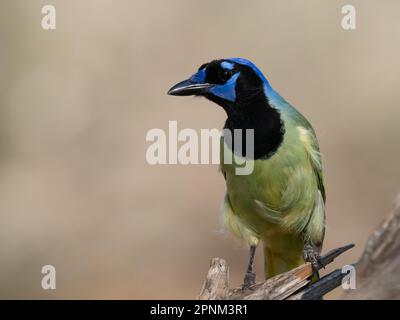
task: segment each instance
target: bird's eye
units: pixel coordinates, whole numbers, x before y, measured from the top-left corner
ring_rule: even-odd
[[[225,81],[226,81],[231,77],[233,73],[232,70],[227,69],[223,69],[219,72],[219,76],[220,80]]]

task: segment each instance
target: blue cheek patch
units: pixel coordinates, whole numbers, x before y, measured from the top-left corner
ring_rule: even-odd
[[[226,69],[233,70],[234,66],[233,63],[227,62],[228,61],[224,61],[221,63],[221,67],[224,69]]]
[[[204,68],[193,75],[193,76],[189,79],[195,83],[205,83],[206,73]]]
[[[239,72],[232,76],[231,78],[226,84],[222,85],[217,85],[208,91],[214,95],[229,101],[234,102],[236,99],[236,93],[235,89],[236,85],[236,81],[240,74]]]

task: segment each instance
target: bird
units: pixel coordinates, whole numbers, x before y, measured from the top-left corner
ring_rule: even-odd
[[[266,279],[288,271],[306,262],[310,262],[315,272],[313,279],[318,276],[317,270],[324,266],[320,256],[325,233],[325,206],[326,198],[323,177],[321,153],[315,131],[308,120],[276,91],[258,67],[249,60],[242,58],[215,59],[201,65],[192,76],[170,88],[168,94],[174,96],[198,96],[203,97],[223,108],[227,115],[221,139],[221,154],[220,169],[226,181],[226,192],[223,200],[222,211],[224,226],[243,241],[249,248],[250,253],[242,288],[250,288],[255,284],[256,276],[253,265],[257,246],[261,243],[264,251],[264,270]],[[251,174],[240,175],[236,170],[241,160],[252,164],[253,168]],[[250,130],[253,134],[253,139],[242,138],[236,145],[234,130]],[[234,161],[223,161],[222,154],[231,156]],[[248,154],[244,152],[251,142],[253,151]]]

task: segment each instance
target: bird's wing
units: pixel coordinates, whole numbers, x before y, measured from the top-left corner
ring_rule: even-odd
[[[298,126],[297,128],[300,134],[300,138],[303,143],[309,157],[310,162],[315,176],[317,180],[318,189],[321,193],[324,203],[326,200],[325,188],[324,185],[322,171],[322,161],[318,143],[314,130],[310,127],[306,128],[302,126]]]
[[[259,240],[257,233],[253,230],[246,224],[244,220],[240,219],[234,212],[231,205],[228,194],[226,192],[222,206],[222,224],[224,228],[230,230],[234,234],[240,239],[250,246],[258,244]]]
[[[321,154],[320,153],[318,144],[315,133],[311,127],[307,129],[305,127],[299,126],[298,128],[301,140],[303,143],[306,149],[313,172],[316,180],[318,191],[315,203],[314,208],[307,224],[304,229],[303,233],[305,237],[305,240],[307,240],[320,249],[324,238],[325,230],[325,204],[326,198],[322,172]]]
[[[315,134],[310,125],[306,122],[295,121],[297,122],[287,123],[286,140],[275,156],[261,164],[264,170],[272,174],[273,179],[269,179],[265,181],[265,188],[269,195],[264,201],[267,208],[274,208],[282,214],[277,216],[279,217],[281,226],[296,233],[302,233],[314,243],[321,243],[324,235],[325,221],[325,213],[324,206],[325,192],[323,182],[321,156]],[[278,199],[279,207],[272,205],[274,199]],[[272,217],[270,210],[265,210],[265,214],[270,218]]]
[[[276,102],[273,106],[280,110],[286,121],[292,126],[297,127],[297,130],[299,130],[300,138],[309,156],[311,165],[314,173],[317,179],[318,187],[325,203],[326,197],[322,173],[321,155],[319,151],[319,146],[314,129],[306,118],[295,108],[281,97],[277,104]]]

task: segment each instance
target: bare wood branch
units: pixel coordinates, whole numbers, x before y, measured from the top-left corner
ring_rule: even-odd
[[[198,299],[203,300],[219,300],[228,298],[229,289],[228,284],[229,273],[228,267],[226,261],[220,258],[214,258],[211,260],[210,267],[207,277],[199,294]]]
[[[286,273],[279,275],[268,280],[263,283],[256,284],[246,291],[239,288],[231,290],[229,296],[230,299],[239,300],[280,300],[284,299],[309,283],[308,277],[312,274],[312,269],[310,264],[305,264]]]
[[[223,259],[215,258],[211,262],[211,266],[198,298],[203,300],[214,299],[229,299],[252,300],[277,300],[286,299],[296,292],[310,283],[310,277],[314,274],[310,263],[306,263],[298,267],[283,274],[278,275],[261,283],[257,283],[249,289],[245,290],[241,288],[229,289],[228,268],[226,263]],[[335,286],[339,285],[337,275],[330,278],[324,277],[324,282],[317,287],[313,287],[313,290],[307,292],[307,296],[311,296],[332,290]],[[339,255],[353,247],[353,245],[348,245],[343,247],[332,250],[322,257],[322,261],[326,265],[332,262]]]
[[[400,194],[399,194],[389,215],[380,226],[369,238],[364,252],[356,268],[357,272],[356,282],[357,290],[349,290],[344,294],[344,299],[400,299],[400,205]]]
[[[327,293],[331,291],[340,285],[341,285],[343,278],[347,275],[342,272],[341,268],[336,270],[332,272],[325,276],[315,283],[306,288],[302,291],[294,295],[289,297],[290,300],[318,300],[322,297]]]
[[[335,258],[336,258],[343,253],[354,247],[354,244],[348,244],[348,245],[334,249],[328,252],[328,253],[321,257],[322,263],[323,265],[327,265],[332,262],[333,262]]]

